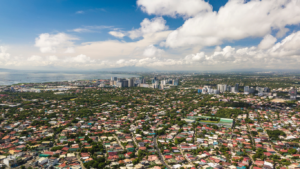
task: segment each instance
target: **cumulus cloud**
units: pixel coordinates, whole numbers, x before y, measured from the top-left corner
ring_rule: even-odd
[[[0,46],[0,60],[4,61],[10,59],[10,55],[7,51],[8,48],[4,46]]]
[[[164,31],[168,30],[169,27],[166,25],[166,21],[161,17],[156,17],[150,20],[147,18],[146,18],[140,23],[141,27],[140,28],[129,31],[122,31],[124,32],[118,31],[110,31],[109,34],[116,37],[121,38],[125,37],[123,36],[128,36],[132,39],[135,39],[144,36],[148,34],[153,34]]]
[[[29,64],[33,66],[50,66],[63,67],[67,68],[76,67],[80,65],[84,68],[88,68],[89,67],[91,63],[95,62],[96,61],[87,56],[82,54],[79,55],[71,57],[60,57],[53,55],[41,57],[43,56],[40,56],[34,55],[25,60],[22,61],[24,65]],[[100,62],[96,63],[99,64]]]
[[[154,44],[158,44],[169,34],[166,32],[160,32],[153,35],[147,35],[144,39],[134,42],[108,41],[87,43],[76,47],[76,52],[83,53],[85,54],[75,54],[72,56],[61,56],[59,57],[55,55],[45,56],[39,56],[33,55],[26,60],[18,58],[12,57],[4,47],[0,48],[0,61],[2,56],[8,57],[9,62],[3,63],[5,65],[13,64],[18,65],[33,65],[46,66],[69,67],[79,67],[85,69],[104,67],[111,67],[134,66],[164,68],[168,67],[171,69],[175,67],[193,68],[197,68],[205,66],[214,66],[218,69],[230,68],[232,66],[260,66],[278,68],[298,68],[297,64],[300,60],[300,31],[290,34],[281,41],[276,43],[275,44],[276,38],[270,35],[267,35],[258,46],[238,48],[230,46],[226,46],[222,48],[218,45],[213,52],[207,52],[201,51],[194,54],[189,54],[184,57],[177,58],[161,57],[162,54],[165,55],[165,51],[155,46]],[[102,54],[96,51],[103,51],[103,56],[109,53],[110,55],[106,57],[92,57],[90,56]],[[133,53],[134,51],[139,51],[135,56]],[[154,41],[157,43],[150,43]]]
[[[212,6],[208,3],[203,0],[150,0],[137,0],[137,4],[142,10],[143,11],[150,15],[152,14],[159,15],[165,15],[173,17],[180,16],[182,16],[186,18],[189,17],[194,16],[202,12],[212,11]]]
[[[64,62],[68,62],[69,64],[69,62],[84,63],[90,63],[95,61],[93,60],[89,57],[85,55],[81,54],[73,58],[68,58],[64,60]]]
[[[74,48],[71,47],[67,48],[67,50],[63,53],[75,53],[75,52]]]
[[[109,34],[115,37],[120,38],[122,38],[126,35],[124,33],[115,31],[110,31]]]
[[[265,49],[269,48],[274,45],[277,40],[276,38],[269,34],[265,36],[258,46],[260,49]]]
[[[77,53],[81,53],[91,57],[91,58],[95,59],[99,58],[104,59],[109,59],[130,58],[137,58],[143,56],[144,49],[153,44],[158,44],[166,39],[166,38],[170,32],[171,31],[161,31],[163,32],[159,32],[151,34],[145,34],[142,39],[137,40],[139,41],[134,41],[128,42],[116,40],[112,40],[93,42],[84,43],[76,47],[75,49]]]
[[[145,18],[141,23],[140,22],[141,28],[133,30],[128,32],[131,39],[134,39],[142,36],[146,34],[152,34],[158,32],[163,31],[168,29],[168,26],[164,25],[166,24],[166,21],[161,17],[156,17],[150,20],[147,18]]]
[[[66,47],[74,45],[73,44],[72,40],[76,40],[78,39],[70,35],[64,33],[52,34],[45,33],[40,35],[39,36],[39,37],[35,39],[35,46],[40,48],[40,51],[43,53],[55,53],[58,47],[59,48]]]
[[[207,65],[220,67],[225,68],[230,68],[229,64],[230,65],[235,66],[260,66],[276,68],[298,68],[297,64],[300,60],[300,31],[298,31],[289,35],[280,42],[275,44],[274,39],[271,43],[267,43],[263,47],[259,47],[252,46],[254,47],[235,48],[231,46],[227,46],[223,48],[217,47],[214,52],[210,53],[200,52],[195,54],[191,54],[179,59],[168,59],[148,56],[150,57],[140,59],[128,60],[122,59],[117,61],[115,64],[119,66],[127,66],[129,65],[157,67],[158,66],[183,66],[188,67],[207,66]],[[267,37],[266,39],[270,38],[271,37]]]
[[[300,31],[293,33],[286,37],[280,42],[276,43],[273,47],[268,50],[268,53],[273,56],[285,57],[286,58],[285,56],[299,56],[300,54]]]
[[[150,45],[144,50],[143,55],[149,57],[155,56],[159,56],[164,52],[163,50],[156,47],[152,44]]]
[[[201,12],[186,20],[184,24],[179,28],[171,33],[166,40],[166,46],[174,48],[179,47],[195,45],[206,46],[212,46],[221,44],[225,41],[240,40],[249,37],[263,37],[268,34],[270,34],[272,30],[278,31],[276,36],[280,37],[284,36],[288,30],[285,26],[290,25],[300,24],[300,1],[292,0],[276,0],[272,1],[268,0],[263,0],[259,1],[253,0],[247,2],[243,0],[229,0],[226,5],[220,8],[218,12],[208,10],[204,12]],[[163,6],[165,1],[159,1],[155,2]],[[179,13],[177,9],[177,13]]]
[[[38,61],[42,61],[43,60],[42,57],[35,55],[34,55],[30,57],[26,60],[29,61],[33,62]]]

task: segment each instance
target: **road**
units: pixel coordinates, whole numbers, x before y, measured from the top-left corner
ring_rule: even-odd
[[[133,139],[135,146],[136,144],[135,152],[136,150],[136,155],[138,155],[138,152],[139,148],[138,143],[137,143],[133,133],[131,131],[132,141]]]
[[[117,140],[118,144],[122,147],[123,150],[125,150],[124,146],[122,145],[117,136],[113,134],[113,137]]]
[[[77,159],[80,163],[80,165],[81,165],[83,169],[86,169],[83,164],[83,163],[80,159],[79,153],[77,153],[75,154]]]
[[[178,148],[180,151],[180,152],[182,155],[190,165],[195,166],[192,162],[193,161],[189,161],[191,160],[187,158],[181,148],[178,146]]]
[[[154,141],[154,145],[159,155],[160,160],[165,167],[166,165],[166,168],[171,169],[171,167],[165,163],[165,162],[160,150],[159,149],[157,143],[157,137],[155,134]]]

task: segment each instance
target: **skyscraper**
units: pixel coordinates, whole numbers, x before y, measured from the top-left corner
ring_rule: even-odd
[[[270,89],[268,87],[264,87],[264,92],[270,92]]]
[[[227,91],[230,92],[231,92],[231,86],[229,86],[231,85],[227,86]]]
[[[290,95],[290,99],[292,100],[296,100],[297,98],[297,89],[293,88],[294,89],[291,89],[289,93]]]
[[[176,78],[174,81],[173,79],[173,84],[174,86],[178,86],[179,82],[178,78],[177,80]]]
[[[249,90],[249,94],[251,94],[255,93],[255,90],[252,86]]]
[[[127,79],[128,81],[128,87],[134,87],[134,82],[133,78]]]
[[[231,91],[232,93],[236,92],[236,91],[235,87],[231,87]]]
[[[249,88],[250,90],[249,86],[245,86],[244,88],[244,92],[247,93],[249,93]]]
[[[221,93],[223,93],[227,91],[227,84],[219,84],[218,83],[217,88]]]
[[[239,84],[237,82],[235,85],[235,92],[239,92]]]

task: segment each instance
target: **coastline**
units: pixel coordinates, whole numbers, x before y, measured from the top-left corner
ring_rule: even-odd
[[[118,73],[108,72],[98,71],[84,71],[80,72],[76,71],[72,72],[68,71],[63,72],[53,71],[18,71],[14,70],[12,71],[1,71],[0,74],[0,86],[20,85],[23,84],[49,83],[62,82],[76,81],[97,80],[106,80],[111,78],[112,77],[128,78],[133,77],[139,77],[139,75],[131,73]]]

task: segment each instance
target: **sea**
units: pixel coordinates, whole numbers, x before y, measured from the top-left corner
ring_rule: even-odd
[[[0,70],[0,85],[10,85],[14,84],[33,83],[58,82],[63,81],[87,80],[102,79],[111,79],[111,77],[125,78],[138,77],[138,75],[128,74],[121,74],[109,73],[97,71],[73,71],[75,72],[69,71],[60,72],[56,71],[32,71],[24,70],[26,71],[20,70]]]

